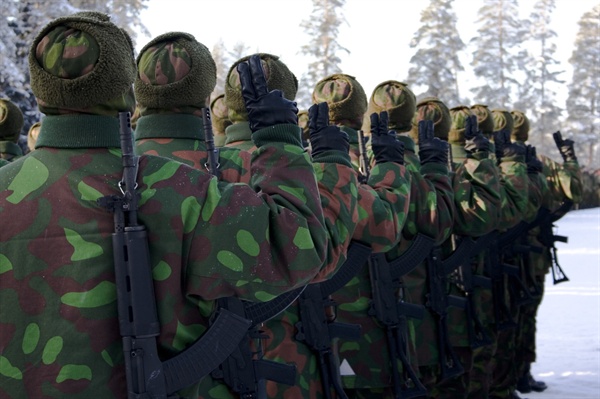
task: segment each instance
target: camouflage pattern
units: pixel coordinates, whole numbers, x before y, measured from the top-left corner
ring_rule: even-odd
[[[358,222],[350,239],[361,243],[371,245],[374,251],[386,251],[398,242],[409,204],[408,177],[404,166],[394,163],[384,163],[373,167],[367,184],[358,184],[357,216]],[[296,332],[294,325],[298,322],[298,314],[294,304],[282,316],[266,323],[267,330],[274,339],[266,343],[265,358],[295,364],[298,369],[298,385],[288,388],[272,382],[267,382],[268,398],[297,398],[301,397],[322,398],[323,394],[317,358],[305,345],[294,340]],[[368,272],[365,267],[346,287],[332,295],[335,302],[340,298],[345,301],[347,297],[344,291],[355,284],[369,285]],[[337,321],[348,322],[342,315],[342,305],[338,308]],[[350,147],[350,155],[357,151],[356,143]],[[356,138],[357,133],[352,129],[342,126],[342,130],[346,132],[353,131]],[[359,302],[365,301],[363,292],[359,298]],[[353,295],[350,300],[355,301],[356,299]],[[352,295],[356,292],[352,287]],[[356,179],[357,174],[352,172]],[[370,296],[370,291],[365,294]],[[274,337],[286,337],[277,339]]]
[[[132,85],[135,75],[135,68],[132,43],[125,31],[111,24],[109,15],[93,12],[80,12],[67,17],[58,18],[45,26],[34,40],[29,56],[29,63],[32,88],[41,112],[47,115],[58,115],[68,113],[78,113],[117,116],[118,111],[134,111],[135,101]],[[100,57],[102,51],[110,51],[112,57]],[[110,81],[104,78],[111,75]]]
[[[199,116],[183,114],[156,114],[141,117],[136,128],[135,135],[136,153],[141,154],[161,156],[181,162],[208,173],[208,158],[204,133],[203,120]],[[219,148],[218,157],[220,179],[224,181],[249,183],[251,168],[251,153],[232,148]]]
[[[9,164],[9,162],[5,160],[0,158],[0,167],[4,166]]]
[[[232,124],[228,117],[228,109],[224,97],[224,93],[214,97],[210,104],[211,118],[215,146],[220,147],[224,145],[226,137],[225,132],[226,128]]]
[[[370,115],[373,113],[388,112],[389,118],[388,129],[394,130],[398,133],[410,131],[412,125],[412,121],[416,108],[416,98],[413,92],[408,88],[406,84],[398,81],[391,80],[380,83],[374,90],[369,100],[367,111],[363,119],[362,129],[366,135],[370,134]]]
[[[364,116],[367,109],[367,97],[361,84],[353,76],[345,74],[333,74],[321,80],[316,84],[312,94],[312,99],[313,103],[327,102],[329,106],[330,123],[333,124],[346,127],[357,130],[361,128]]]
[[[113,216],[95,203],[97,199],[108,194],[117,195],[122,172],[117,119],[98,116],[62,117],[45,118],[41,135],[48,138],[48,145],[1,169],[0,210],[4,223],[0,233],[1,263],[0,297],[2,302],[0,341],[3,367],[0,376],[0,397],[62,397],[66,394],[93,397],[126,397],[121,340],[118,332],[112,249]],[[157,157],[142,156],[139,165],[140,220],[148,229],[159,317],[161,324],[160,351],[167,357],[179,352],[204,332],[216,298],[233,295],[255,301],[264,301],[313,279],[326,257],[327,238],[313,166],[292,132],[298,129],[289,124],[253,133],[266,142],[273,137],[289,137],[288,143],[272,141],[253,153],[251,185],[219,183],[209,175],[182,164]],[[197,386],[181,393],[188,398],[198,398]],[[66,137],[74,141],[86,141],[91,148],[76,148]],[[79,129],[84,124],[90,128],[89,132]]]
[[[418,132],[416,128],[420,120],[431,120],[434,124],[434,136],[446,141],[448,140],[448,135],[452,123],[450,113],[448,107],[439,99],[435,97],[426,97],[417,103],[416,111],[412,123],[413,127],[410,133],[413,140],[418,144]]]

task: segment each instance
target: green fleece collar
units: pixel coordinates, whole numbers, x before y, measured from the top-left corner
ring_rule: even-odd
[[[347,126],[339,126],[342,131],[347,133],[349,137],[349,142],[351,145],[354,144],[358,144],[358,131],[354,129]]]
[[[467,153],[465,149],[462,145],[455,144],[451,144],[450,143],[453,162],[460,163],[462,163],[467,157]]]
[[[188,114],[153,114],[140,117],[137,123],[135,134],[135,140],[154,138],[170,138],[193,139],[203,141],[205,140],[203,120],[199,117]]]
[[[13,155],[14,156],[22,156],[23,154],[21,149],[18,144],[15,143],[10,141],[0,141],[0,153]]]
[[[245,141],[252,141],[252,132],[249,126],[249,122],[239,122],[231,125],[227,127],[225,132],[226,136],[225,144],[236,142]]]
[[[106,148],[113,147],[120,148],[119,123],[118,118],[107,116],[75,114],[68,115],[46,116],[43,120],[38,140],[35,148],[45,147],[68,148]]]

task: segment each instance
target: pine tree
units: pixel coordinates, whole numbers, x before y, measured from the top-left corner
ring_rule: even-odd
[[[346,21],[342,11],[346,0],[312,0],[313,8],[309,18],[302,21],[301,26],[309,37],[309,42],[301,47],[300,53],[307,56],[312,60],[308,65],[307,71],[300,80],[301,85],[296,99],[300,108],[308,108],[311,103],[310,95],[318,81],[332,74],[341,72],[339,65],[341,61],[339,56],[340,52],[350,53],[350,51],[338,43],[337,39],[340,25]]]
[[[217,96],[225,92],[225,83],[230,63],[227,57],[227,51],[224,43],[222,39],[219,39],[213,46],[211,53],[216,65],[217,71],[217,82],[213,94]]]
[[[577,152],[581,164],[596,168],[600,167],[600,150],[599,146],[600,132],[600,5],[596,5],[593,9],[583,14],[579,22],[579,30],[576,37],[574,50],[569,61],[573,69],[573,76],[568,88],[568,96],[566,104],[568,116],[566,123],[570,134],[574,135],[577,146]]]
[[[518,79],[518,58],[519,49],[524,32],[523,23],[517,19],[518,11],[518,5],[517,0],[485,0],[483,5],[478,11],[478,20],[476,21],[479,26],[477,34],[470,42],[476,49],[473,53],[472,65],[474,74],[483,82],[471,90],[474,94],[476,103],[486,104],[491,108],[505,108],[510,109],[520,83]]]
[[[521,110],[527,114],[531,123],[530,142],[537,147],[539,152],[546,153],[556,153],[556,149],[550,134],[558,129],[562,111],[556,102],[556,90],[564,81],[558,78],[565,71],[559,70],[560,62],[554,58],[556,51],[555,39],[558,35],[550,28],[552,14],[555,8],[555,0],[537,0],[528,21],[529,29],[527,40],[530,51],[524,51],[525,55],[519,58],[519,65],[526,77],[521,83],[517,100],[514,108]]]
[[[411,48],[418,49],[409,61],[413,65],[409,70],[406,82],[412,87],[415,92],[420,93],[419,98],[430,96],[437,97],[451,106],[461,104],[457,77],[459,72],[464,70],[459,58],[459,52],[465,49],[465,45],[459,35],[456,26],[457,18],[452,8],[452,0],[431,0],[429,5],[421,14],[421,26],[415,34],[410,44]]]

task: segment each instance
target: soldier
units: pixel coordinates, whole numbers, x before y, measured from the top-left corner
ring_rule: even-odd
[[[221,93],[213,97],[210,103],[211,118],[215,144],[216,147],[221,147],[224,145],[226,137],[225,132],[226,128],[232,124],[228,117],[228,109],[225,100],[225,94]],[[300,119],[300,112],[298,115]]]
[[[1,159],[7,162],[11,162],[23,156],[23,153],[20,147],[17,143],[19,139],[21,130],[24,123],[23,115],[20,109],[8,99],[0,99],[0,159]]]
[[[565,163],[561,165],[542,155],[537,158],[534,150],[530,155],[535,158],[530,164],[535,165],[536,176],[542,180],[530,185],[530,194],[532,186],[537,188],[538,195],[529,202],[536,204],[534,215],[527,220],[535,225],[528,232],[523,242],[532,249],[524,256],[537,291],[535,301],[521,307],[515,357],[516,389],[522,393],[527,393],[532,391],[541,392],[548,388],[543,381],[536,381],[531,374],[531,365],[536,359],[535,343],[536,323],[536,315],[543,296],[545,276],[552,266],[553,256],[550,249],[554,246],[552,228],[552,223],[564,215],[572,206],[580,201],[582,189],[581,176],[577,160],[574,153],[572,141],[559,138],[556,143]],[[515,122],[511,138],[518,143],[524,144],[528,140],[529,128],[529,120],[523,112],[515,110],[512,113]],[[546,216],[546,210],[550,215]]]
[[[131,41],[124,31],[110,22],[108,15],[95,12],[82,12],[50,21],[34,39],[29,56],[32,89],[44,117],[36,151],[0,169],[0,215],[3,225],[0,234],[0,298],[0,343],[4,368],[0,376],[0,397],[127,397],[123,348],[118,323],[112,241],[113,216],[96,201],[108,195],[118,196],[123,173],[117,112],[134,110],[133,84],[136,72]],[[221,183],[207,173],[161,157],[140,156],[137,169],[137,191],[140,201],[137,216],[148,232],[152,272],[160,330],[157,342],[162,359],[174,357],[205,332],[215,299],[234,295],[253,301],[263,301],[313,280],[326,258],[327,239],[313,165],[301,146],[297,125],[296,106],[276,92],[267,92],[261,69],[247,63],[240,67],[253,139],[257,146],[250,185]],[[176,392],[183,398],[198,398],[198,384]]]
[[[216,84],[216,66],[208,49],[191,35],[183,32],[169,32],[155,38],[143,47],[137,58],[138,72],[135,83],[135,94],[140,114],[135,131],[136,152],[140,154],[157,155],[169,158],[189,165],[197,169],[208,171],[209,164],[203,117],[208,99]],[[221,148],[217,153],[218,170],[210,173],[217,173],[222,181],[249,183],[251,154],[230,148]]]
[[[410,187],[410,202],[405,223],[401,231],[402,237],[397,245],[382,247],[376,244],[379,239],[373,241],[373,247],[386,254],[387,260],[392,261],[406,253],[419,233],[441,242],[447,238],[453,218],[452,191],[445,157],[447,153],[445,146],[424,148],[422,165],[415,153],[415,144],[408,134],[411,128],[416,105],[415,95],[404,83],[390,80],[380,83],[374,90],[369,100],[367,112],[363,120],[362,129],[367,132],[372,130],[371,114],[387,112],[389,117],[389,127],[398,133],[397,139],[404,144],[404,163],[409,173]],[[361,273],[341,290],[333,295],[334,302],[339,303],[337,321],[361,325],[361,339],[356,342],[340,342],[338,346],[339,356],[343,366],[342,383],[350,398],[383,398],[396,397],[398,387],[394,385],[394,366],[390,352],[397,362],[398,356],[388,345],[392,345],[397,341],[387,342],[385,327],[369,312],[369,302],[373,300],[372,282],[369,271],[366,267]],[[408,346],[406,350],[413,369],[417,369],[414,341],[414,329],[409,321],[411,333],[404,337]],[[399,300],[407,302],[418,301],[411,297],[404,286],[404,276],[399,282],[396,294]],[[415,381],[400,381],[406,388],[415,388]],[[407,370],[399,364],[399,372],[406,374]],[[352,120],[352,118],[337,116],[338,120]],[[371,164],[374,159],[374,152],[371,145]],[[358,160],[360,155],[357,150],[353,158]],[[346,103],[339,99],[340,105]],[[404,336],[407,331],[400,331]]]

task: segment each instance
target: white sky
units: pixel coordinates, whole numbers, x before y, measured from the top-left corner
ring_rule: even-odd
[[[221,38],[229,50],[235,43],[242,42],[251,48],[251,52],[259,51],[278,55],[299,78],[306,69],[307,60],[298,53],[300,48],[308,39],[300,25],[302,20],[308,18],[312,10],[312,0],[149,0],[147,9],[141,16],[152,37],[138,37],[138,50],[142,48],[151,38],[170,31],[184,31],[192,34],[210,49]],[[369,95],[377,84],[388,79],[405,80],[409,66],[409,60],[416,50],[410,48],[409,44],[420,23],[421,12],[430,1],[384,0],[346,0],[344,15],[348,24],[341,27],[338,42],[351,51],[350,55],[341,54],[343,73],[355,76]],[[556,8],[553,16],[552,29],[558,33],[556,58],[560,60],[565,71],[561,78],[569,82],[571,78],[571,70],[568,60],[571,55],[580,17],[598,4],[598,0],[556,0]],[[477,0],[454,0],[453,7],[458,17],[457,27],[462,39],[466,44],[475,35],[477,27],[475,21],[482,2]],[[520,0],[520,17],[528,17],[536,0]],[[463,64],[466,70],[460,78],[468,83],[471,73],[469,69],[470,53]],[[566,87],[559,96],[566,99]],[[460,90],[466,93],[466,87]]]

